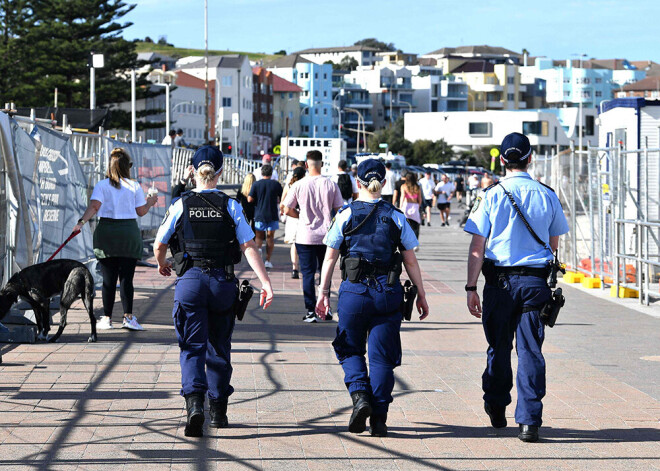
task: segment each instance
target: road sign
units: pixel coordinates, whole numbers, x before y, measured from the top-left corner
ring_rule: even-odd
[[[239,114],[237,113],[232,113],[232,126],[235,127],[239,127]]]
[[[380,143],[379,146],[379,148],[388,148],[388,144],[386,143]]]
[[[276,145],[273,149],[273,153],[279,155],[281,152],[281,147],[280,145]]]

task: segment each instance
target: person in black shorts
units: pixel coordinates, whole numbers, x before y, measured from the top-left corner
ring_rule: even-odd
[[[455,187],[455,193],[457,200],[459,204],[462,203],[463,196],[465,193],[464,179],[462,175],[459,174],[455,179],[454,181]]]

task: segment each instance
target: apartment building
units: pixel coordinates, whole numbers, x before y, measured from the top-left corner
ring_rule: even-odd
[[[512,110],[523,109],[527,106],[523,95],[526,91],[526,86],[521,84],[520,75],[518,71],[519,67],[516,63],[494,63],[484,60],[467,61],[449,71],[455,77],[468,84],[469,88],[468,109],[473,111],[496,110]]]
[[[280,77],[301,87],[300,99],[301,111],[301,135],[312,137],[337,137],[337,127],[333,125],[335,118],[333,118],[334,108],[332,93],[332,65],[315,63],[297,54],[293,54],[276,59],[265,65],[267,69]]]
[[[302,92],[302,88],[297,85],[282,78],[275,74],[272,75],[273,89],[273,122],[272,133],[275,143],[279,142],[281,138],[287,136],[287,127],[288,129],[288,136],[299,136],[301,133],[301,113],[300,96]]]
[[[293,53],[313,62],[319,64],[323,64],[329,61],[338,64],[347,56],[356,60],[359,66],[370,66],[376,64],[381,58],[377,55],[378,49],[365,46],[345,46],[341,47],[311,48]]]
[[[420,139],[436,141],[442,138],[457,151],[467,151],[486,146],[491,147],[498,147],[506,135],[514,131],[523,133],[529,137],[531,145],[538,154],[568,148],[578,137],[577,114],[575,109],[560,118],[558,110],[529,110],[460,112],[412,113],[404,115],[404,137],[413,142]],[[597,110],[591,109],[584,112],[583,125],[590,123],[591,128],[585,127],[584,145],[597,145],[598,131],[595,118]]]
[[[596,107],[605,100],[611,99],[615,90],[640,80],[646,76],[646,71],[638,69],[622,59],[612,60],[590,60],[580,61],[576,59],[563,61],[557,61],[543,57],[537,57],[530,60],[531,64],[520,69],[524,82],[538,78],[545,80],[546,84],[546,101],[549,106],[579,106],[580,102],[585,107]]]
[[[213,125],[213,133],[222,143],[222,151],[243,156],[248,156],[252,154],[253,119],[253,81],[252,68],[246,55],[234,54],[221,56],[212,56],[208,58],[209,72],[209,81],[215,82],[216,119]],[[194,61],[186,59],[177,63],[180,70],[188,74],[204,80],[205,76],[205,62],[203,58]],[[238,114],[238,125],[235,129],[232,125],[232,117],[234,113]]]
[[[417,54],[410,53],[406,53],[399,51],[388,51],[386,52],[377,52],[376,56],[378,59],[380,65],[384,66],[388,65],[409,66],[417,64]]]
[[[359,67],[345,76],[345,83],[359,86],[368,91],[373,113],[373,125],[375,129],[380,129],[393,122],[407,112],[412,112],[414,108],[413,100],[412,71],[405,67],[393,66],[386,66],[382,67]]]
[[[273,137],[272,133],[273,119],[273,73],[261,67],[253,67],[253,136],[252,151],[253,155],[260,155],[262,151],[265,153],[271,150]]]
[[[634,83],[626,85],[617,90],[615,94],[616,98],[636,97],[653,99],[656,100],[660,99],[660,76],[651,76]]]
[[[478,61],[476,62],[484,61],[493,64],[499,64],[506,63],[519,65],[522,57],[519,53],[500,47],[496,47],[485,45],[479,45],[475,46],[445,47],[420,56],[420,64],[422,60],[426,64],[432,64],[445,71],[449,72],[467,62]]]
[[[413,103],[415,111],[422,112],[453,111],[468,111],[469,89],[468,84],[451,75],[443,75],[442,70],[436,67],[423,66],[418,65],[407,67],[413,73],[411,81],[413,91]]]

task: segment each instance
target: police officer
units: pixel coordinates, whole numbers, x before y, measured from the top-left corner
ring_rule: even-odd
[[[157,234],[154,248],[160,275],[170,276],[172,265],[166,258],[167,246],[171,249],[177,276],[174,299],[173,318],[181,352],[180,359],[182,382],[181,394],[185,397],[187,411],[186,436],[198,437],[203,435],[204,412],[204,395],[208,393],[210,405],[210,426],[216,428],[227,427],[227,402],[234,389],[230,384],[232,369],[230,361],[231,338],[235,322],[232,307],[237,295],[237,282],[233,273],[234,264],[240,261],[242,251],[262,284],[260,304],[265,308],[270,305],[273,295],[271,284],[263,263],[253,241],[254,235],[238,202],[215,189],[223,166],[223,153],[215,147],[205,146],[197,150],[192,161],[195,171],[196,189],[185,193],[171,205]]]
[[[418,246],[418,242],[404,214],[389,203],[381,200],[381,191],[387,170],[379,160],[369,159],[359,164],[357,179],[360,198],[342,209],[337,215],[324,241],[328,248],[323,265],[320,291],[315,312],[323,320],[329,309],[329,291],[333,269],[341,253],[342,280],[339,291],[338,308],[339,322],[333,348],[345,374],[345,383],[351,395],[354,407],[349,423],[349,432],[360,433],[366,430],[366,418],[370,417],[370,435],[382,437],[387,435],[386,419],[394,384],[393,369],[401,363],[400,329],[402,320],[402,289],[399,279],[402,259],[411,280],[418,288],[417,309],[422,320],[427,317],[429,311],[418,263],[413,249]],[[369,372],[365,361],[365,353],[368,342]]]
[[[482,322],[488,344],[487,365],[482,377],[484,406],[493,427],[499,428],[507,426],[505,407],[511,403],[512,376],[511,359],[512,342],[515,334],[518,359],[517,384],[518,400],[514,419],[519,425],[519,439],[528,442],[538,441],[538,428],[542,422],[542,399],[545,394],[545,361],[541,350],[544,337],[544,327],[539,316],[539,311],[552,295],[547,283],[549,264],[554,260],[553,251],[557,250],[559,236],[568,232],[568,225],[558,198],[552,189],[532,179],[526,170],[530,163],[532,150],[528,138],[519,132],[505,136],[501,146],[501,164],[507,169],[507,176],[488,188],[476,201],[464,230],[473,235],[468,257],[467,304],[470,313],[477,318],[482,318],[482,309],[476,289],[479,272],[483,269],[485,280]],[[540,244],[524,223],[523,218],[527,220],[531,228],[545,244]],[[522,218],[512,203],[511,197],[522,213]]]

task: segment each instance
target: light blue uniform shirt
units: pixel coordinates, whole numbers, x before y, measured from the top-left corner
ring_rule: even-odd
[[[352,213],[350,206],[344,206],[335,217],[334,221],[324,239],[323,243],[329,247],[335,249],[339,249],[344,240],[343,232],[348,222],[350,221]],[[419,243],[413,231],[404,214],[398,211],[394,211],[392,217],[393,221],[401,230],[401,244],[406,250],[410,250],[419,245]],[[381,198],[371,200],[360,200],[368,203],[377,203]]]
[[[176,225],[183,212],[183,203],[180,197],[169,208],[163,221],[160,226],[156,236],[156,242],[167,244],[176,229]],[[246,220],[241,205],[235,200],[230,198],[228,201],[228,211],[236,226],[236,233],[239,244],[243,244],[253,239],[255,235]],[[202,190],[203,194],[220,190]]]
[[[511,175],[501,179],[499,184],[487,190],[476,202],[464,229],[468,233],[479,235],[488,238],[484,257],[496,261],[496,266],[518,266],[545,267],[548,261],[553,260],[553,254],[534,239],[503,190],[502,185],[513,196],[530,225],[539,237],[548,244],[550,236],[558,236],[569,232],[569,227],[559,200],[554,191],[533,180],[527,172],[516,172]]]

